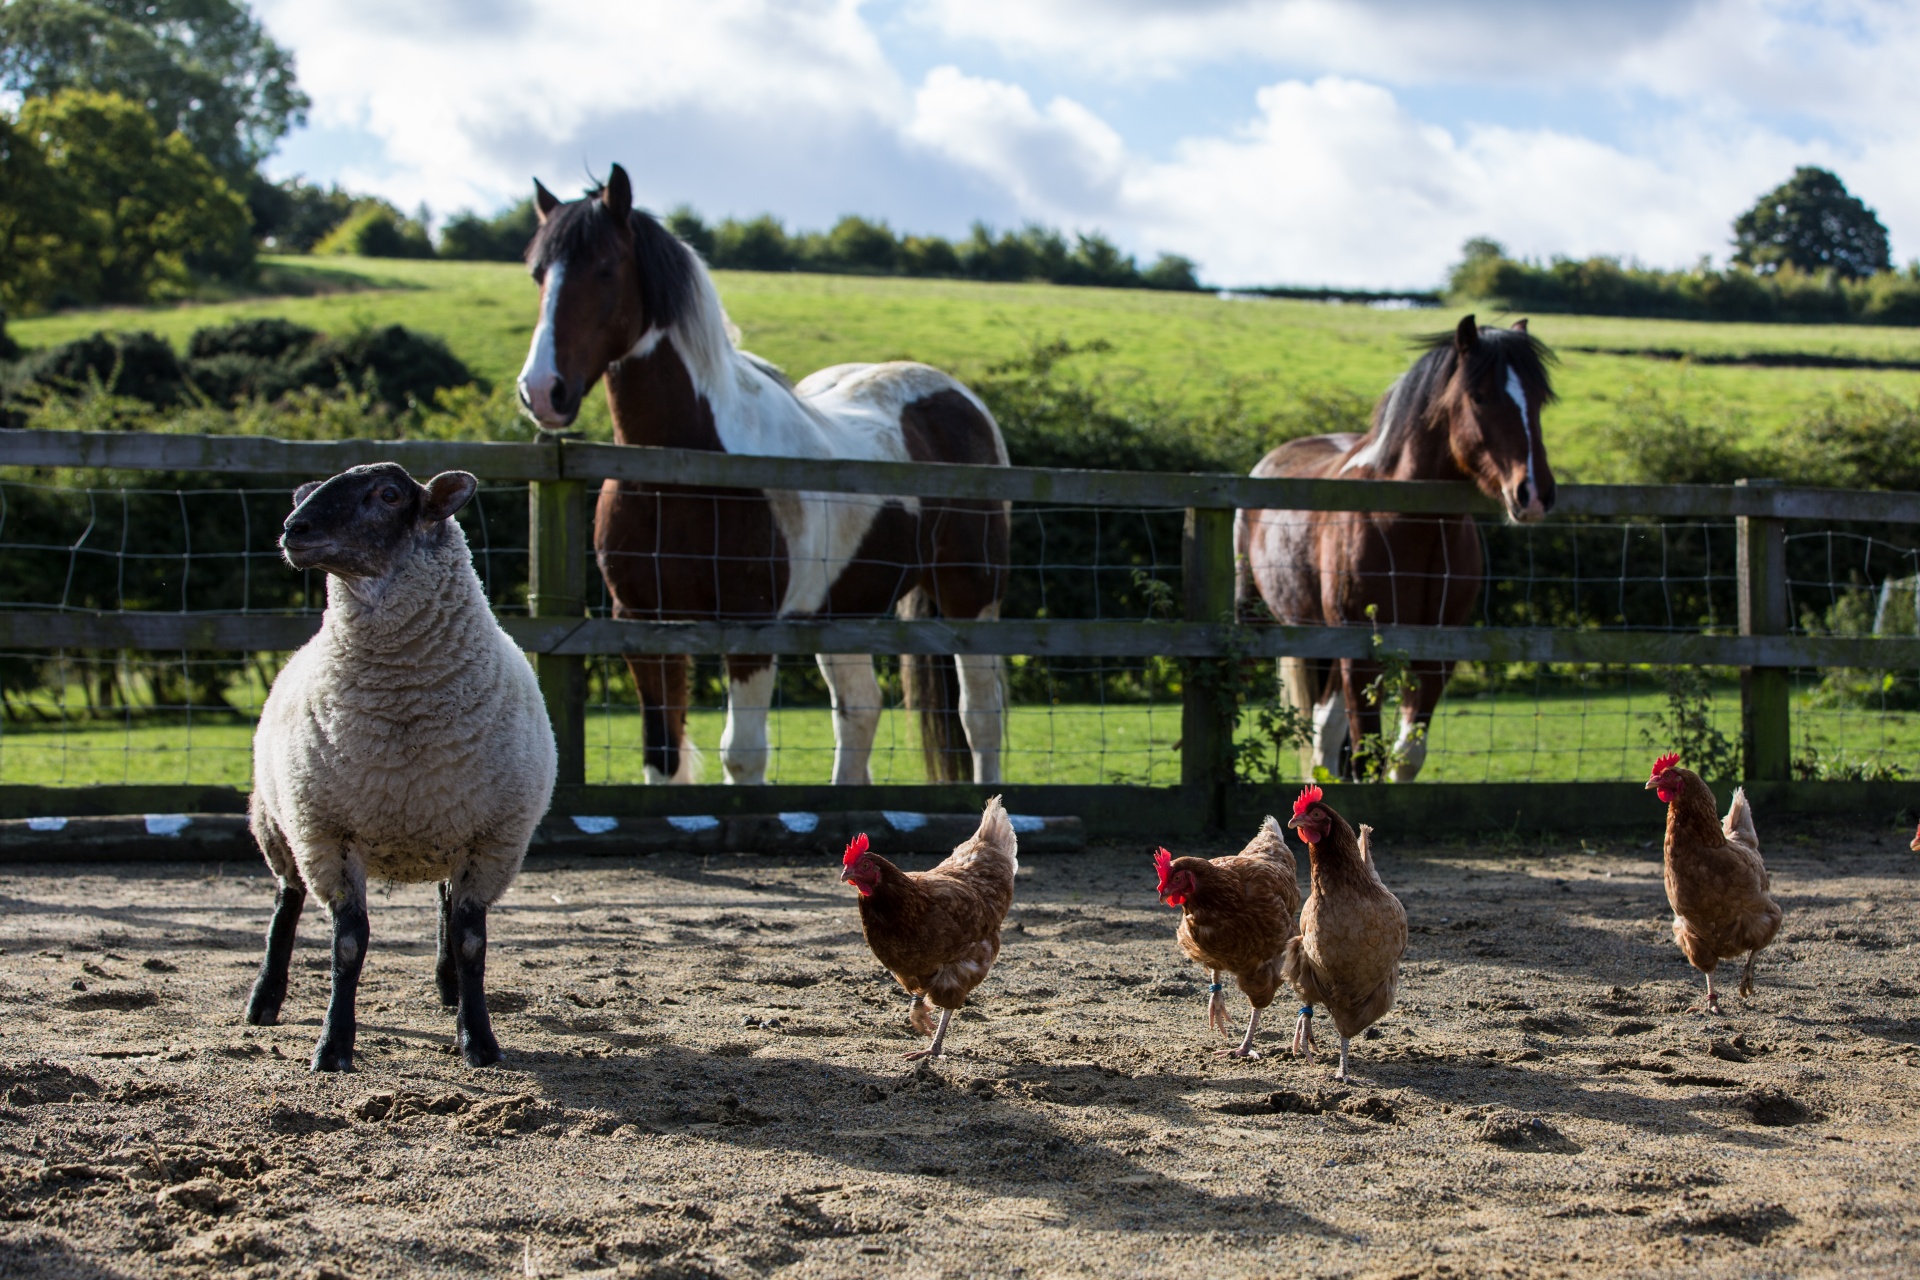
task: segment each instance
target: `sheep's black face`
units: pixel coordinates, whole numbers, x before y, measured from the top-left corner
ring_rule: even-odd
[[[302,485],[294,494],[295,509],[285,522],[280,544],[287,562],[296,569],[317,569],[346,578],[378,578],[390,573],[423,538],[431,534],[469,499],[477,488],[477,479],[466,472],[442,472],[423,487],[395,462],[357,466],[328,480]]]

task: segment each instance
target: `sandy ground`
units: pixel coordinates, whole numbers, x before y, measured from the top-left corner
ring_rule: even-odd
[[[374,894],[357,1075],[317,1078],[306,1071],[327,987],[323,923],[308,914],[283,1026],[252,1030],[240,1018],[270,904],[264,872],[236,867],[0,868],[0,1276],[473,1276],[1274,1275],[1912,1274],[1920,1268],[1918,858],[1898,832],[1770,831],[1762,825],[1787,924],[1761,965],[1757,997],[1709,1020],[1667,930],[1656,845],[1422,846],[1380,838],[1382,872],[1407,905],[1414,933],[1399,1006],[1357,1050],[1355,1084],[1285,1055],[1292,1007],[1280,1005],[1253,1064],[1214,1057],[1199,974],[1178,955],[1145,848],[1027,860],[1002,958],[931,1070],[903,1065],[905,1001],[870,957],[836,868],[752,858],[544,864],[526,872],[492,920],[491,987],[506,1067],[473,1072],[450,1055],[451,1023],[432,997],[430,893],[419,887]]]

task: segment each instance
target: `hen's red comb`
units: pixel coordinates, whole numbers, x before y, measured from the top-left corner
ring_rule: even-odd
[[[1678,753],[1672,753],[1658,757],[1653,766],[1650,778],[1656,778],[1668,769],[1678,764],[1680,757]]]
[[[867,835],[863,832],[859,834],[849,843],[843,858],[843,865],[850,867],[868,852],[869,843]]]
[[[1294,804],[1292,812],[1295,817],[1302,815],[1309,806],[1322,802],[1323,794],[1322,789],[1317,785],[1310,785],[1303,789]]]
[[[1159,880],[1159,890],[1164,895],[1170,874],[1170,867],[1174,856],[1166,849],[1162,847],[1157,850],[1155,857],[1155,864]]]

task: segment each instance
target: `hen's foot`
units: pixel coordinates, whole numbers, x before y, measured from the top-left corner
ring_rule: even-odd
[[[1260,1055],[1259,1051],[1242,1046],[1215,1051],[1215,1056],[1248,1059],[1258,1059]]]
[[[1310,1009],[1303,1009],[1297,1018],[1296,1023],[1292,1051],[1294,1056],[1302,1057],[1311,1062],[1314,1057],[1315,1042],[1312,1034],[1311,1015]]]
[[[1207,1021],[1211,1027],[1225,1038],[1231,1039],[1231,1022],[1224,998],[1218,991],[1210,992],[1207,1010]]]

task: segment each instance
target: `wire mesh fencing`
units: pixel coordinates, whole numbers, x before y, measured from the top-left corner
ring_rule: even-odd
[[[0,608],[19,614],[85,611],[313,615],[325,606],[325,581],[287,568],[274,547],[293,484],[214,475],[173,486],[0,480]],[[252,725],[284,653],[0,650],[0,783],[166,782],[245,785]],[[1703,752],[1740,750],[1739,673],[1638,664],[1460,663],[1428,731],[1424,781],[1615,780],[1643,777],[1648,752],[1681,737]],[[1522,526],[1476,521],[1481,573],[1459,584],[1473,593],[1472,626],[1731,634],[1738,622],[1738,534],[1733,520],[1591,519]],[[1000,618],[1152,623],[1180,616],[1183,508],[1013,505],[1000,543],[976,530],[944,548],[950,569],[994,573]],[[1181,779],[1182,696],[1190,668],[1175,658],[1007,657],[1003,773],[1007,782],[1169,785]],[[1790,616],[1797,635],[1920,636],[1920,550],[1909,526],[1793,526],[1786,539]],[[1904,777],[1920,752],[1920,671],[1797,669],[1792,677],[1796,772],[1805,777]],[[647,549],[618,552],[645,566],[661,588],[649,609],[616,609],[603,572],[610,557],[586,549],[589,616],[725,617],[729,583],[764,569],[776,604],[797,570],[777,541],[758,546],[734,537],[754,503],[708,494],[705,530],[656,523]],[[820,783],[833,776],[829,689],[811,658],[780,658],[768,718],[769,782]],[[528,485],[487,483],[459,517],[490,602],[504,618],[527,614],[530,565]],[[637,782],[645,776],[645,727],[633,674],[618,656],[588,660],[587,782]],[[1277,664],[1266,658],[1235,663],[1238,756],[1245,776],[1277,781],[1299,776],[1299,743],[1280,740],[1258,713],[1279,701]],[[875,658],[882,705],[871,769],[874,782],[915,783],[927,777],[916,710],[907,704],[899,658]],[[686,700],[687,732],[715,782],[729,686],[722,658],[693,658]],[[883,537],[824,553],[833,565],[902,582],[927,556]],[[665,586],[677,555],[709,585],[708,604],[679,609]],[[813,611],[826,616],[885,616],[898,590],[881,589],[878,606],[825,595]],[[1428,565],[1390,568],[1415,580],[1446,578]],[[913,537],[940,537],[939,520],[922,520]]]

